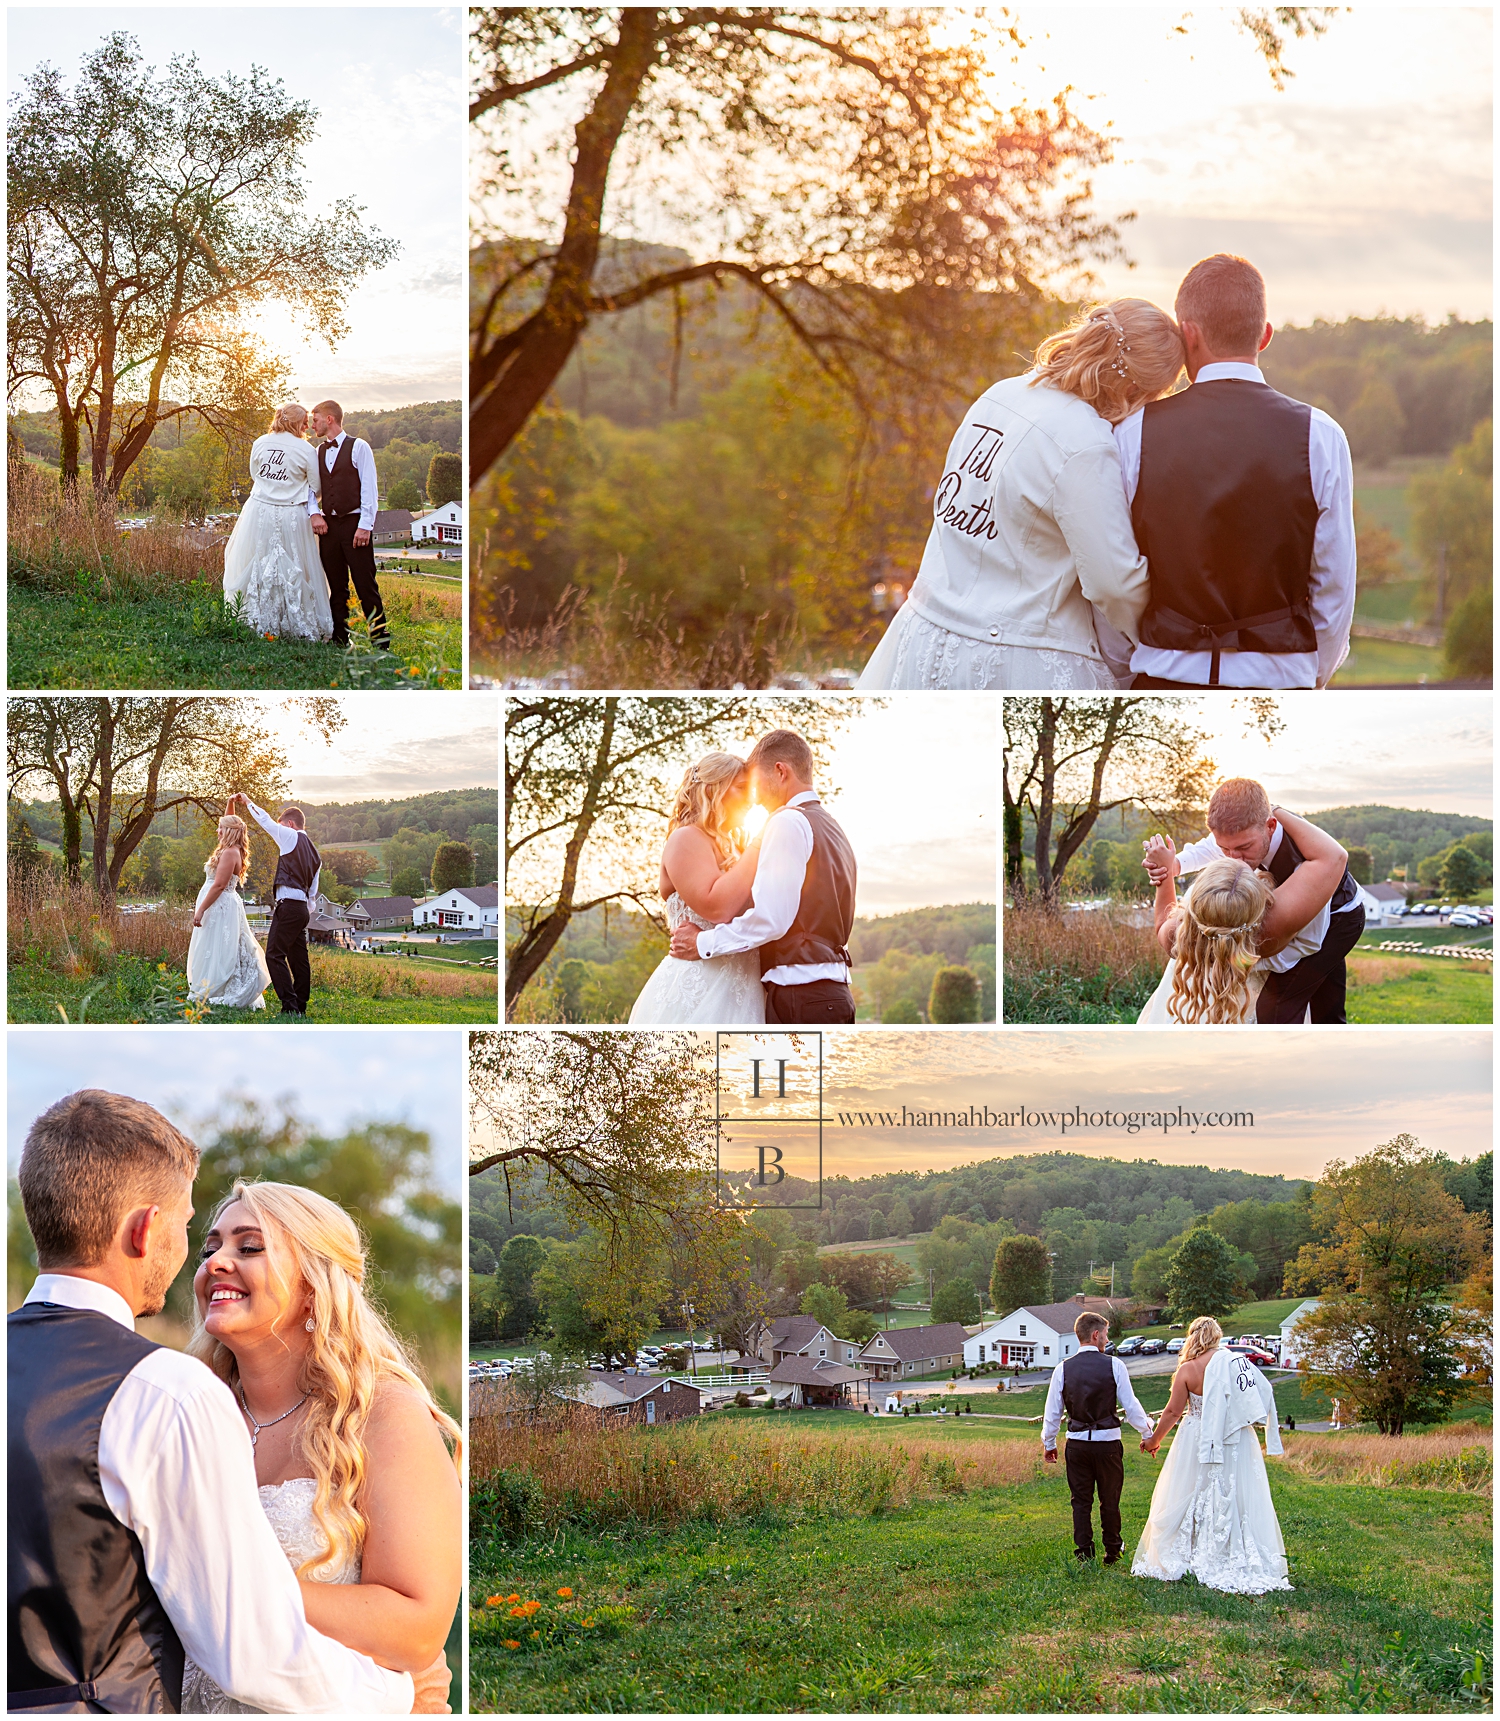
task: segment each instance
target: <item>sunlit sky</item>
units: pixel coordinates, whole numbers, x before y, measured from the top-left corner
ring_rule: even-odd
[[[400,1122],[430,1133],[435,1172],[442,1187],[457,1199],[463,1186],[462,1153],[463,1037],[444,1029],[321,1028],[230,1026],[193,1033],[150,1028],[79,1027],[7,1030],[7,1165],[13,1175],[31,1122],[47,1107],[79,1088],[96,1087],[134,1097],[155,1106],[188,1133],[232,1096],[254,1097],[274,1117],[282,1104],[316,1129],[334,1132],[366,1122]]]
[[[1458,1159],[1482,1154],[1491,1144],[1491,1037],[1488,1032],[1440,1029],[1324,1029],[1264,1036],[1212,1030],[1105,1028],[1068,1032],[1014,1028],[991,1033],[866,1031],[825,1034],[825,1112],[863,1108],[953,1111],[975,1105],[1000,1110],[1229,1110],[1254,1112],[1254,1128],[1128,1133],[1085,1128],[1066,1137],[1045,1128],[945,1130],[824,1127],[825,1174],[856,1176],[901,1168],[936,1169],[999,1156],[1058,1150],[1314,1178],[1330,1158],[1354,1156],[1404,1130]]]
[[[1258,263],[1269,280],[1271,317],[1277,324],[1378,314],[1485,317],[1491,310],[1491,11],[1487,8],[1358,6],[1339,11],[1324,37],[1290,43],[1286,89],[1275,91],[1263,60],[1228,8],[1022,6],[1009,11],[1027,44],[1014,65],[996,40],[995,97],[1003,105],[1049,99],[1067,85],[1087,122],[1115,139],[1115,160],[1094,174],[1095,211],[1106,218],[1137,215],[1123,230],[1132,269],[1119,262],[1098,266],[1104,293],[1144,296],[1170,307],[1183,272],[1215,250],[1239,251]],[[633,188],[617,172],[606,219],[611,229],[709,255],[720,242],[712,212],[701,213],[697,228],[676,225],[666,183],[701,210],[694,163],[653,164]],[[527,168],[545,208],[560,209],[567,158],[549,157]],[[535,103],[529,131],[534,142],[559,113],[574,114],[573,93]]]
[[[1210,746],[1220,777],[1247,776],[1261,781],[1274,799],[1303,814],[1337,806],[1377,804],[1490,818],[1493,811],[1493,711],[1491,695],[1435,690],[1430,693],[1350,692],[1331,696],[1315,692],[1285,694],[1276,701],[1284,730],[1270,743],[1250,725],[1239,701],[1203,699],[1194,720],[1216,734]]]
[[[926,693],[893,696],[881,703],[859,695],[836,695],[842,703],[857,702],[859,713],[832,743],[830,768],[820,773],[816,786],[821,799],[848,834],[858,862],[857,914],[884,915],[920,907],[997,900],[997,702],[989,695]],[[585,859],[584,889],[611,888],[607,877]],[[669,762],[673,781],[703,750],[696,748]],[[766,696],[766,730],[778,727],[775,696]]]
[[[175,53],[196,52],[207,74],[246,73],[253,62],[283,81],[290,97],[310,100],[319,112],[316,134],[305,151],[308,214],[318,214],[346,195],[365,207],[367,221],[402,245],[395,262],[354,290],[348,305],[349,334],[335,352],[271,307],[256,325],[267,343],[292,361],[294,395],[308,402],[333,395],[347,408],[376,409],[461,396],[466,348],[463,11],[455,7],[100,8],[55,6],[8,10],[8,81],[13,93],[42,61],[49,61],[70,77],[106,33],[120,28],[136,36],[147,63],[162,69]]]
[[[269,727],[277,734],[289,760],[292,794],[315,802],[393,799],[442,790],[498,785],[498,702],[492,695],[431,692],[418,694],[370,692],[340,698],[347,722],[329,744],[303,721],[295,700],[261,700]]]

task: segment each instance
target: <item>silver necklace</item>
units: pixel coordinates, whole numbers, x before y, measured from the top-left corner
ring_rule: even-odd
[[[271,1427],[290,1416],[306,1402],[309,1395],[305,1394],[287,1411],[263,1423],[257,1421],[254,1414],[249,1411],[241,1383],[238,1393],[243,1412],[252,1425],[252,1452],[256,1449],[259,1433],[265,1428]]]

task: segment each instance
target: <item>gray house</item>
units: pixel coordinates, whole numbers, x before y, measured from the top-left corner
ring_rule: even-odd
[[[962,1323],[952,1322],[935,1325],[892,1329],[877,1333],[864,1346],[858,1354],[858,1365],[871,1371],[877,1380],[893,1382],[908,1378],[916,1378],[963,1367],[967,1331]]]
[[[345,911],[346,918],[357,923],[366,931],[411,924],[415,910],[415,901],[407,895],[382,898],[361,898]]]

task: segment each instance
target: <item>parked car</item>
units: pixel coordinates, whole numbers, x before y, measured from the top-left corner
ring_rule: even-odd
[[[1121,1356],[1127,1356],[1139,1353],[1141,1346],[1146,1342],[1141,1336],[1131,1336],[1120,1341],[1116,1353]]]
[[[1465,910],[1456,910],[1450,917],[1449,923],[1451,927],[1460,928],[1477,928],[1482,924],[1477,916]]]
[[[1186,1342],[1185,1338],[1175,1338],[1167,1342],[1165,1347],[1166,1351],[1171,1354],[1178,1354],[1184,1347]]]
[[[1148,1338],[1143,1340],[1135,1354],[1139,1356],[1161,1354],[1167,1351],[1168,1345],[1165,1339]]]
[[[1258,1347],[1252,1347],[1242,1353],[1259,1368],[1277,1367],[1277,1359],[1268,1352]]]

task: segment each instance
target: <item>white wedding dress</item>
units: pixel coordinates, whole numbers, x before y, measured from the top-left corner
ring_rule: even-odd
[[[318,1486],[314,1478],[301,1478],[258,1488],[261,1505],[293,1570],[309,1559],[326,1554],[328,1543],[311,1510]],[[263,1712],[227,1696],[191,1658],[185,1660],[181,1714],[258,1714]],[[360,1582],[361,1560],[357,1553],[344,1561],[326,1581],[344,1584]]]
[[[238,596],[243,600],[242,618],[257,632],[283,638],[324,641],[331,639],[333,628],[328,588],[307,509],[308,487],[320,492],[316,450],[304,440],[287,432],[274,432],[255,439],[248,462],[254,483],[224,551],[224,593],[226,601]]]
[[[759,1025],[765,1021],[765,1000],[755,951],[695,961],[666,956],[646,981],[628,1017],[631,1025],[664,1026],[692,1024],[715,1025]],[[704,929],[713,924],[694,913],[674,891],[665,904],[669,930],[674,931],[684,920]]]
[[[1175,976],[1175,959],[1169,959],[1157,987],[1138,1016],[1137,1025],[1194,1026],[1192,1022],[1179,1021],[1167,1013]],[[1247,1002],[1239,1021],[1240,1025],[1254,1025],[1256,1018],[1256,1004],[1267,977],[1267,971],[1257,966],[1247,977]]]
[[[1190,1573],[1205,1586],[1229,1593],[1258,1595],[1273,1589],[1291,1589],[1283,1539],[1272,1500],[1260,1443],[1253,1426],[1244,1427],[1226,1448],[1222,1465],[1200,1462],[1203,1396],[1190,1393],[1188,1408],[1176,1430],[1154,1490],[1148,1519],[1132,1563],[1132,1574],[1172,1582]]]
[[[202,924],[192,930],[187,960],[188,995],[196,1001],[205,999],[213,1005],[255,1010],[265,1009],[263,994],[272,985],[264,953],[250,928],[236,881],[231,882],[203,915]],[[201,904],[212,883],[214,866],[205,862],[205,881],[194,908]]]
[[[1118,677],[1108,664],[1069,650],[986,644],[949,630],[921,615],[907,602],[897,614],[858,679],[859,691],[909,689],[948,690],[990,690],[999,689],[1112,691],[1131,685],[1128,670]]]

